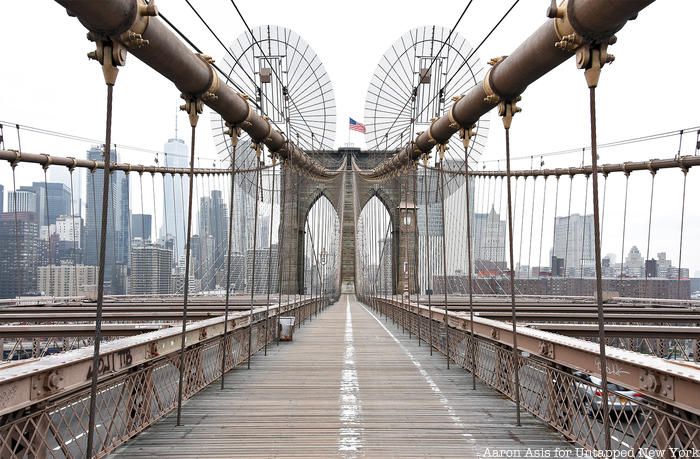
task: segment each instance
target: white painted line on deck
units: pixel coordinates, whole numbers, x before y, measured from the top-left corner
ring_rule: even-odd
[[[352,316],[350,307],[349,296],[346,296],[346,317],[344,341],[345,345],[344,360],[340,389],[340,420],[342,425],[339,435],[338,451],[346,458],[353,458],[357,457],[362,447],[360,420],[359,386],[355,361],[355,352],[353,335]]]
[[[468,433],[465,425],[450,404],[447,398],[421,364],[403,344],[384,325],[370,310],[360,303],[363,308],[399,346],[412,362],[430,387],[433,393],[437,395],[440,402],[445,408],[454,425],[462,431],[462,436],[475,446],[475,442],[470,433]]]
[[[88,432],[84,432],[82,433],[77,435],[72,439],[67,440],[63,445],[64,445],[67,446],[83,437],[88,434],[86,433]],[[57,451],[61,449],[62,445],[52,448],[53,451]],[[96,428],[98,428],[102,427],[102,425],[97,423]]]

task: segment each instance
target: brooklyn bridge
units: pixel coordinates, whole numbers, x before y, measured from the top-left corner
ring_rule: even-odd
[[[361,37],[332,38],[333,27],[342,33],[359,13],[326,4],[323,18],[300,7],[278,5],[289,25],[306,24],[301,15],[332,23],[321,33],[249,20],[276,16],[262,6],[232,1],[60,0],[41,3],[48,17],[34,24],[30,4],[2,5],[4,25],[0,99],[0,458],[146,457],[700,457],[700,213],[693,203],[700,190],[700,126],[693,126],[697,96],[690,86],[696,73],[691,1],[678,1],[671,21],[669,4],[650,0],[565,0],[547,5],[473,0],[421,6],[434,24],[410,28],[421,11],[383,4],[352,26]],[[368,86],[361,116],[346,110],[345,84]],[[377,62],[372,76],[337,71],[364,65],[347,52],[353,49]],[[149,148],[154,132],[175,122],[175,133],[162,148]],[[148,109],[178,97],[166,116]],[[495,43],[511,54],[485,59]],[[384,29],[395,31],[394,21],[402,31],[383,44]],[[327,67],[311,45],[330,52]],[[394,19],[378,13],[390,8],[397,11]]]

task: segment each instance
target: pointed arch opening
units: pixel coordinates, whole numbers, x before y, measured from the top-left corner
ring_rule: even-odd
[[[322,295],[333,297],[337,296],[339,290],[340,276],[340,222],[338,214],[331,202],[322,192],[312,204],[307,213],[301,233],[302,237],[301,251],[302,259],[302,284],[304,294],[317,296]]]
[[[392,212],[376,194],[363,206],[357,221],[356,232],[356,290],[365,295],[392,295],[396,290],[396,276],[394,271],[396,244],[395,226],[392,220]]]

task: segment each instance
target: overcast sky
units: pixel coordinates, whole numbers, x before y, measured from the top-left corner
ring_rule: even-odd
[[[85,39],[85,29],[60,6],[49,0],[24,0],[20,2],[0,1],[0,119],[91,138],[104,137],[105,89],[99,66],[85,57],[93,45]],[[698,106],[697,19],[700,15],[700,1],[676,0],[653,3],[618,34],[618,43],[610,50],[618,59],[603,71],[598,92],[599,140],[603,142],[699,125]],[[362,121],[368,83],[384,51],[399,37],[413,27],[436,24],[450,29],[466,4],[461,1],[368,1],[342,2],[314,1],[237,1],[250,26],[276,23],[294,30],[316,50],[333,83],[337,109],[337,146],[347,142],[347,116]],[[512,128],[513,156],[525,156],[589,144],[587,91],[583,75],[570,60],[531,86],[523,95],[523,112],[517,115]],[[174,114],[179,94],[172,84],[130,55],[120,74],[115,92],[114,143],[159,150],[174,131]],[[682,174],[675,172],[661,172],[657,178],[651,252],[666,250],[677,264]],[[546,1],[523,0],[478,53],[484,59],[509,53],[545,20]],[[635,244],[645,253],[649,200],[649,174],[631,178],[627,246]],[[700,170],[689,173],[683,265],[691,267],[691,274],[700,268],[699,215],[697,197],[700,192]],[[219,58],[223,52],[182,0],[159,0],[158,7],[208,54]],[[457,31],[475,46],[512,2],[500,0],[475,0]],[[677,138],[600,151],[602,163],[673,157],[679,146]],[[228,0],[192,1],[226,43],[245,31]],[[21,140],[24,151],[82,157],[90,144],[25,133]],[[604,253],[620,251],[621,220],[613,221],[622,210],[623,177],[615,177],[609,188],[610,224],[604,236]],[[198,127],[199,156],[203,165],[210,165],[216,155],[208,120]],[[484,160],[503,158],[503,131],[499,121],[493,118]],[[578,154],[546,159],[546,167],[579,165],[582,157]],[[122,150],[120,161],[152,164],[153,155]],[[684,137],[682,154],[694,154],[695,132]],[[15,131],[5,127],[6,146],[16,148]],[[9,187],[9,167],[0,165],[0,182]],[[20,185],[30,182],[36,175],[25,168],[19,178]],[[572,211],[583,212],[583,195],[572,206]],[[529,168],[530,159],[514,163],[515,168]],[[186,118],[180,116],[180,129],[187,128]],[[358,144],[362,138],[355,134],[352,141]]]

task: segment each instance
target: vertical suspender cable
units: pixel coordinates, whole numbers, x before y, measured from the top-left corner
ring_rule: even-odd
[[[585,253],[586,231],[586,221],[588,193],[588,188],[590,175],[586,174],[586,180],[584,198],[583,226],[582,238],[581,257],[579,261],[579,278],[584,278],[584,257]]]
[[[158,237],[157,236],[158,227],[157,222],[156,198],[155,197],[156,194],[155,189],[155,173],[151,171],[152,186],[153,208],[153,219],[154,223],[153,226],[152,231],[154,231],[155,237],[153,237],[153,243],[157,242]],[[172,267],[172,259],[170,265]],[[171,290],[172,292],[172,287]]]
[[[440,160],[440,167],[439,171],[441,202],[442,235],[441,240],[443,256],[442,258],[443,276],[444,310],[445,344],[447,363],[447,369],[450,369],[450,346],[449,341],[450,337],[449,332],[449,314],[447,290],[447,260],[445,226],[445,204],[444,181],[444,151],[443,149]],[[440,147],[444,148],[444,145]]]
[[[314,274],[314,252],[312,232],[313,231],[312,227],[315,225],[309,225],[309,221],[311,216],[311,212],[308,212],[305,224],[308,233],[305,239],[305,245],[308,240],[308,246],[305,246],[305,260],[308,253],[309,257],[309,271],[310,275],[309,284],[309,291],[307,295],[313,298]],[[314,224],[319,217],[318,212],[314,212],[313,221]],[[309,315],[309,319],[312,320],[311,315]],[[304,286],[304,292],[306,295],[305,286]]]
[[[683,247],[683,239],[685,216],[686,189],[688,169],[684,167],[682,170],[683,172],[683,191],[682,198],[681,219],[680,226],[679,249],[678,276],[677,277],[677,296],[680,300],[681,296],[681,290],[680,286],[682,261]]]
[[[550,263],[550,273],[552,277],[559,276],[558,268],[556,274],[554,263],[556,256],[555,248],[556,238],[557,215],[558,209],[558,197],[560,180],[560,176],[556,174],[555,200],[554,213],[553,218],[552,253]]]
[[[165,232],[163,240],[164,248],[165,246],[167,249],[169,232],[168,223],[168,213],[167,209],[168,207],[166,185],[166,172],[161,174],[163,189],[163,204],[164,220]],[[177,253],[177,249],[173,246],[173,257],[175,258],[175,262],[179,264]],[[173,179],[171,173],[171,178]],[[155,207],[155,200],[154,205]],[[174,200],[174,194],[173,197]],[[174,230],[177,231],[177,229]],[[172,265],[172,259],[171,262]]]
[[[491,198],[491,193],[492,183],[494,186],[494,202],[495,200],[495,184],[496,178],[488,177],[485,183],[486,188],[484,208],[484,213],[487,215],[482,224],[481,244],[482,250],[482,255],[485,255],[483,259],[493,258],[492,252],[493,248],[488,244],[488,240],[490,216],[491,215],[489,205]],[[497,240],[500,241],[500,225],[499,223],[497,234]],[[501,214],[500,203],[500,199],[499,202],[499,219]],[[490,281],[488,285],[493,285]],[[491,293],[495,293],[494,289]]]
[[[411,306],[410,285],[410,267],[408,247],[408,234],[406,234],[406,240],[404,253],[405,267],[405,271],[402,276],[405,280],[406,286],[407,304],[409,312],[409,340],[412,336],[414,319],[413,311]],[[410,166],[410,158],[407,157],[406,169],[404,177],[403,189],[405,193],[404,202],[406,207],[408,207],[408,200],[409,196],[408,183],[409,177],[407,176]],[[399,228],[402,227],[401,215],[399,213]],[[396,232],[400,241],[401,237],[400,230]],[[399,249],[400,251],[400,244]]]
[[[180,201],[184,203],[185,201],[185,178],[184,178],[182,173],[180,173]],[[185,222],[183,219],[182,223],[182,227],[184,233],[185,226]],[[184,247],[188,244],[188,241],[182,241]],[[165,180],[165,174],[162,174],[161,177],[162,180]],[[194,186],[191,182],[190,187]],[[179,267],[180,260],[178,260],[178,265]]]
[[[228,333],[228,322],[230,302],[231,280],[231,256],[232,252],[234,201],[235,183],[235,172],[236,150],[238,139],[238,133],[235,128],[231,128],[231,140],[232,148],[230,170],[230,202],[228,228],[227,255],[226,286],[225,300],[224,329],[222,340],[221,382],[221,389],[224,389],[225,381],[225,372],[226,362],[229,346],[227,339]]]
[[[43,167],[44,175],[44,204],[46,208],[45,214],[46,222],[46,236],[48,261],[49,281],[49,292],[53,287],[53,266],[54,262],[52,254],[53,250],[51,242],[51,238],[50,223],[48,187],[47,176],[47,172],[49,165],[48,161]]]
[[[201,101],[195,99],[187,100],[185,107],[189,113],[191,128],[191,148],[189,170],[188,210],[186,244],[185,245],[185,272],[183,298],[183,310],[181,336],[181,342],[179,360],[179,376],[176,426],[181,426],[181,412],[183,396],[183,389],[185,369],[185,353],[188,299],[189,291],[190,254],[191,250],[192,214],[193,207],[194,177],[195,147],[197,121],[200,110]]]
[[[272,236],[273,232],[272,230],[274,218],[275,202],[275,179],[276,163],[273,158],[273,166],[271,170],[272,178],[271,205],[269,228],[268,255],[267,280],[266,311],[265,340],[264,351],[264,355],[267,356],[267,351],[269,335],[269,312],[271,288],[271,274],[273,261],[272,260]],[[233,194],[231,198],[233,200]]]
[[[466,205],[466,224],[467,232],[466,236],[467,242],[467,268],[469,287],[468,285],[469,299],[470,329],[470,341],[471,339],[470,353],[472,377],[472,390],[476,390],[476,342],[474,332],[473,290],[473,274],[471,228],[471,215],[470,176],[468,164],[469,155],[468,154],[468,143],[470,136],[469,131],[463,131],[462,136],[464,147],[465,183]]]
[[[653,204],[655,184],[656,171],[652,170],[651,172],[652,176],[652,181],[650,194],[649,217],[648,226],[647,245],[645,263],[649,261],[650,249],[650,242],[652,223],[652,218]],[[648,285],[649,273],[645,266],[645,296],[649,297]]]
[[[475,195],[479,198],[479,203],[475,203],[475,225],[476,227],[474,231],[474,245],[478,248],[473,248],[473,268],[478,277],[479,270],[478,263],[479,256],[483,251],[483,245],[481,242],[481,235],[483,232],[483,223],[484,219],[481,217],[477,223],[476,218],[476,208],[478,207],[483,215],[484,203],[484,191],[485,177],[477,177],[478,183],[475,187]],[[476,287],[479,294],[484,294],[483,282],[479,282],[477,277]]]
[[[601,248],[602,246],[602,240],[604,233],[604,219],[605,215],[607,190],[608,177],[608,173],[603,173],[604,182],[602,203],[601,216],[600,230],[601,236]]]
[[[13,214],[14,218],[15,234],[15,273],[16,287],[17,291],[16,294],[17,300],[22,295],[23,287],[22,274],[18,272],[22,265],[19,261],[20,248],[19,237],[18,205],[18,197],[16,185],[16,170],[17,162],[21,156],[21,150],[19,156],[16,160],[11,163],[12,170],[13,192],[13,198],[14,210]]]
[[[523,190],[522,205],[520,226],[519,245],[518,266],[518,270],[521,271],[522,269],[522,259],[523,237],[523,229],[525,225],[525,214],[524,216],[526,200],[527,192],[528,177],[526,175],[523,182]],[[534,190],[534,184],[533,187]]]
[[[139,171],[139,179],[140,187],[139,185],[140,197],[140,201],[141,209],[140,207],[141,215],[141,229],[142,241],[145,246],[146,238],[145,226],[144,209],[144,202],[143,198],[144,194],[143,185],[143,171]],[[150,240],[150,233],[149,238]]]
[[[111,140],[113,93],[115,81],[106,79],[107,89],[106,123],[105,136],[103,182],[100,230],[98,273],[94,344],[91,371],[91,383],[89,409],[88,432],[86,451],[86,458],[91,458],[93,454],[94,437],[96,426],[96,404],[100,357],[100,347],[102,336],[102,311],[104,295],[106,240],[110,194],[111,155]],[[105,68],[110,67],[114,70],[114,79],[116,79],[116,67],[111,66],[111,59],[107,58],[105,62]],[[105,47],[105,56],[111,56],[111,47]]]
[[[254,307],[255,280],[256,276],[257,242],[257,233],[259,209],[259,187],[260,161],[261,149],[260,144],[256,144],[255,150],[256,155],[255,160],[256,167],[255,172],[255,201],[254,216],[253,239],[253,256],[251,276],[250,302],[248,332],[248,345],[247,368],[249,370],[251,365],[252,345],[253,311]]]
[[[568,277],[568,273],[569,267],[568,263],[569,259],[569,242],[570,230],[571,214],[572,192],[573,185],[574,175],[569,175],[569,195],[567,217],[567,223],[566,238],[564,256],[564,277]]]
[[[537,277],[539,280],[542,270],[542,252],[543,246],[544,224],[544,219],[546,206],[547,188],[547,182],[548,176],[545,176],[544,178],[543,201],[540,230],[539,256],[538,259],[538,270]]]
[[[428,199],[427,183],[428,179],[427,174],[427,158],[425,158],[423,167],[424,171],[423,190],[424,197],[425,229],[425,239],[426,243],[425,250],[426,267],[427,273],[426,291],[428,298],[428,306],[429,318],[428,322],[429,326],[429,333],[430,355],[432,356],[433,352],[432,313],[432,299],[431,301],[432,290],[430,262],[430,252],[429,229],[428,224],[429,218],[428,205],[429,197]]]
[[[413,180],[413,191],[414,226],[415,230],[413,231],[414,239],[413,262],[414,260],[414,287],[416,294],[416,305],[418,312],[418,322],[417,329],[418,345],[420,348],[421,342],[421,327],[423,320],[422,316],[420,313],[420,287],[418,263],[419,257],[419,237],[417,223],[417,206],[418,202],[417,181],[417,177],[418,173],[417,168],[414,164],[411,168],[411,173]]]
[[[627,215],[628,197],[629,181],[630,173],[627,171],[625,171],[625,194],[624,201],[623,220],[621,250],[620,276],[622,279],[624,275],[624,257],[626,229],[626,225],[627,221],[626,217]]]
[[[184,243],[189,243],[189,241],[179,241],[179,237],[178,235],[179,231],[178,220],[178,212],[176,208],[177,204],[175,197],[176,197],[175,180],[175,174],[171,174],[171,181],[173,209],[174,233],[174,240],[175,242],[173,252],[177,254],[182,246],[179,244]],[[181,202],[184,197],[182,191],[182,175],[180,175],[180,179],[181,185],[180,190],[181,198]],[[200,237],[205,237],[205,235],[200,235]],[[180,223],[184,225],[184,222],[180,222]],[[167,204],[167,197],[166,199],[166,206]],[[200,241],[201,244],[201,238]]]
[[[515,109],[516,111],[515,102],[503,103],[505,110],[505,114],[503,120],[505,131],[506,161],[507,196],[508,229],[509,239],[510,287],[512,334],[512,347],[514,386],[514,395],[516,406],[516,425],[521,426],[520,415],[520,399],[519,376],[519,356],[517,338],[517,323],[515,293],[513,239],[513,212],[511,188],[510,142],[510,125]]]
[[[531,277],[532,267],[531,263],[532,259],[532,246],[534,225],[535,207],[535,203],[537,183],[537,175],[533,179],[533,184],[532,205],[530,217],[531,222],[530,227],[529,237],[528,252],[528,271],[527,276],[528,280]]]
[[[606,350],[605,329],[602,283],[602,266],[601,253],[599,196],[598,175],[596,103],[596,94],[595,90],[600,72],[600,50],[593,50],[591,54],[592,68],[584,70],[589,89],[589,99],[591,142],[591,165],[594,220],[594,239],[596,286],[597,316],[598,321],[600,364],[602,398],[602,412],[604,436],[604,445],[606,452],[611,450],[610,418],[609,410]]]
[[[280,318],[282,311],[282,287],[283,265],[282,258],[284,246],[283,228],[287,206],[285,200],[288,175],[290,172],[289,164],[285,161],[280,165],[280,218],[278,228],[278,261],[277,265],[278,273],[278,305],[276,327],[276,343],[279,347],[280,337],[279,330],[280,322]]]
[[[73,265],[75,285],[75,295],[78,296],[79,292],[78,274],[77,263],[77,233],[75,223],[75,214],[74,189],[73,178],[74,166],[69,167],[70,183],[71,205],[71,227],[73,243]]]

